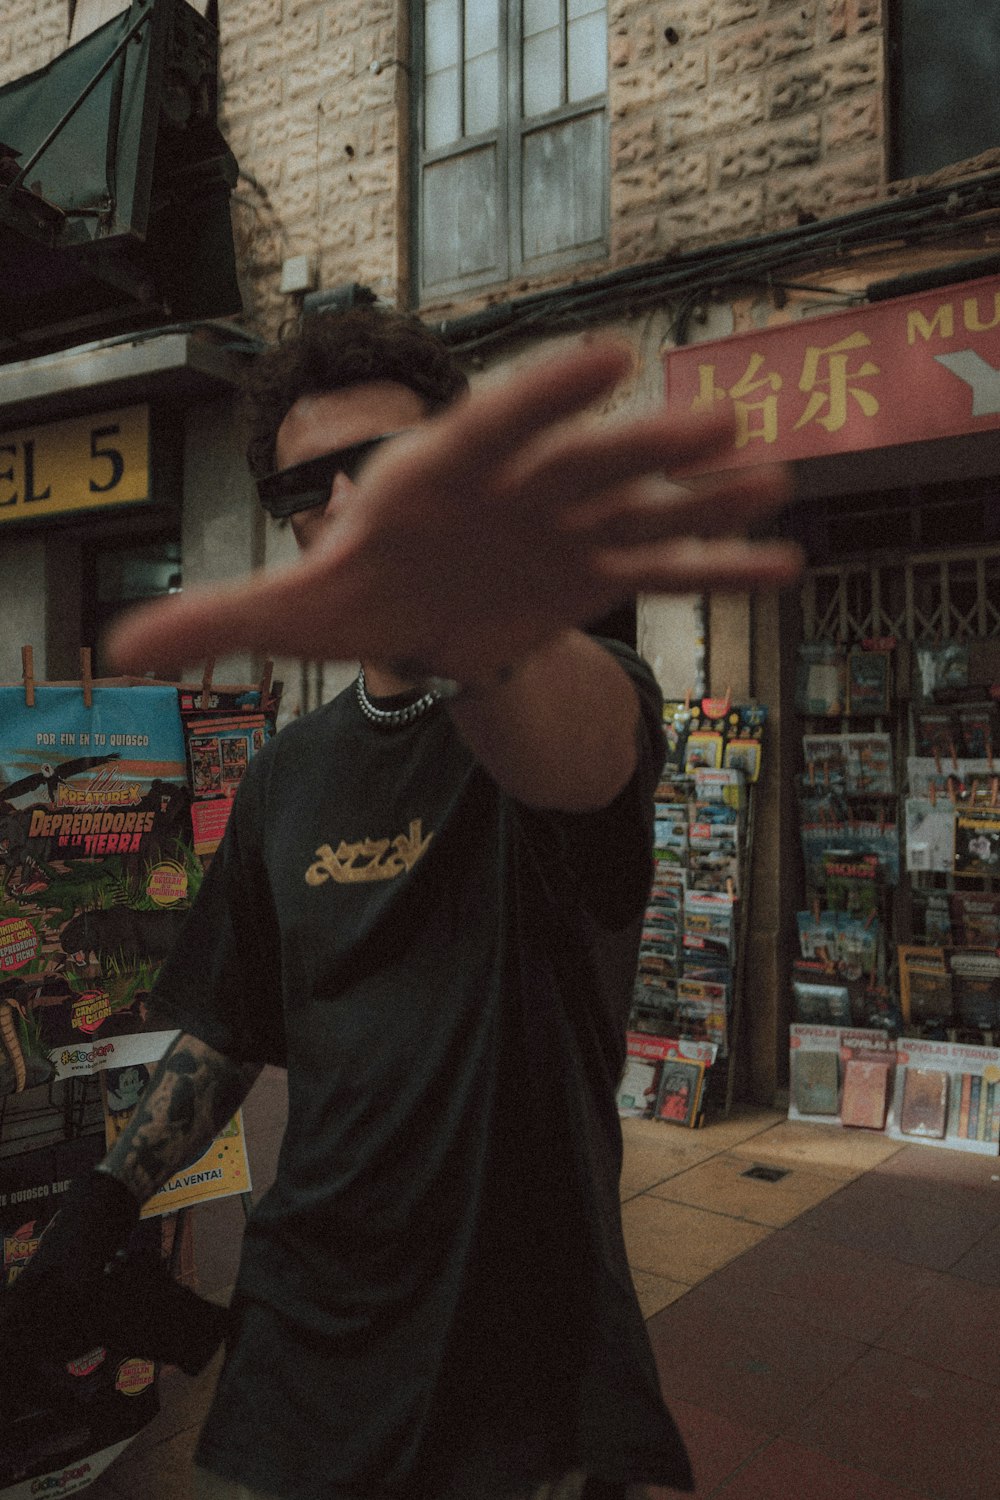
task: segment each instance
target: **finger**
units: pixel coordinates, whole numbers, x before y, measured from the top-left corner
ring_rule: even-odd
[[[645,475],[658,474],[679,482],[705,468],[730,468],[736,466],[735,431],[729,412],[721,410],[702,414],[662,413],[636,421],[572,426],[555,430],[544,444],[538,444],[524,453],[520,469],[514,468],[511,477],[517,482],[566,500],[596,496],[608,488]]]
[[[335,589],[323,588],[329,549],[323,548],[320,554],[274,570],[252,574],[234,584],[198,587],[145,605],[123,616],[108,632],[105,650],[117,671],[136,673],[178,667],[236,651],[285,653],[306,656],[315,648],[317,659],[347,658],[355,654],[343,628],[351,616],[353,592],[348,585]],[[330,648],[320,649],[321,640]]]
[[[581,344],[513,375],[496,386],[481,388],[421,430],[427,441],[413,447],[413,461],[420,464],[420,479],[439,483],[452,477],[457,468],[478,473],[485,464],[496,465],[526,445],[540,432],[590,408],[618,385],[634,364],[633,350],[621,341],[605,338]],[[397,477],[404,479],[401,453]]]
[[[753,543],[737,539],[708,541],[686,539],[680,541],[604,551],[594,562],[595,571],[611,586],[633,592],[661,593],[774,589],[793,585],[800,577],[804,563],[802,552],[795,544],[782,542]]]
[[[563,522],[569,534],[583,533],[602,546],[625,546],[669,540],[687,535],[698,537],[734,536],[785,507],[791,497],[790,477],[784,468],[771,466],[736,472],[694,487],[642,480],[617,492],[612,501],[595,502],[577,510]]]

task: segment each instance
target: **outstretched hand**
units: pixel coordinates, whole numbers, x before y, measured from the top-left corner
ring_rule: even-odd
[[[578,347],[478,393],[380,450],[365,470],[350,504],[330,521],[326,535],[296,565],[252,575],[238,584],[191,590],[136,610],[113,629],[109,653],[121,671],[163,670],[238,649],[318,660],[418,661],[437,674],[470,681],[523,656],[565,627],[588,623],[636,593],[779,587],[794,581],[802,564],[797,549],[785,543],[747,541],[746,531],[789,500],[788,481],[782,469],[757,468],[725,473],[683,488],[676,483],[732,447],[728,420],[657,413],[625,422],[600,420],[587,412],[628,374],[631,352],[607,340]]]

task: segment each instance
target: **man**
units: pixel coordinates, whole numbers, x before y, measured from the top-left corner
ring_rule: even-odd
[[[666,424],[661,415],[609,429],[580,415],[626,374],[623,350],[598,343],[471,399],[441,345],[411,319],[367,309],[306,323],[299,340],[256,362],[251,453],[266,506],[289,517],[303,554],[301,565],[136,621],[117,640],[123,666],[260,644],[310,657],[360,657],[358,681],[332,703],[285,729],[250,765],[220,851],[153,997],[160,1023],[180,1028],[134,1118],[74,1209],[93,1243],[98,1202],[108,1255],[155,1188],[208,1144],[268,1061],[288,1067],[289,1120],[276,1180],[248,1223],[225,1364],[198,1450],[200,1495],[294,1500],[509,1500],[617,1496],[644,1482],[692,1488],[684,1447],[665,1409],[625,1258],[617,1194],[621,1141],[614,1099],[650,864],[652,796],[662,757],[659,690],[637,656],[579,629],[638,588],[788,582],[798,560],[781,546],[744,544],[728,535],[784,497],[774,475],[679,492],[660,473],[707,456],[729,439],[719,424]]]

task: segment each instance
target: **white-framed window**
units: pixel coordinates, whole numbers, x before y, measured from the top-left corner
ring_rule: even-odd
[[[608,211],[607,82],[607,6],[601,0],[422,0],[415,6],[416,276],[422,300],[601,255],[606,252]]]

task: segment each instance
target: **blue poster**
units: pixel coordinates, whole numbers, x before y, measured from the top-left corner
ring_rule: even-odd
[[[167,686],[93,687],[88,708],[81,686],[36,686],[30,707],[23,687],[0,688],[0,1096],[63,1077],[153,1061],[161,1055],[171,1033],[144,1032],[148,992],[200,882],[203,868],[193,852],[184,738],[176,689]]]

